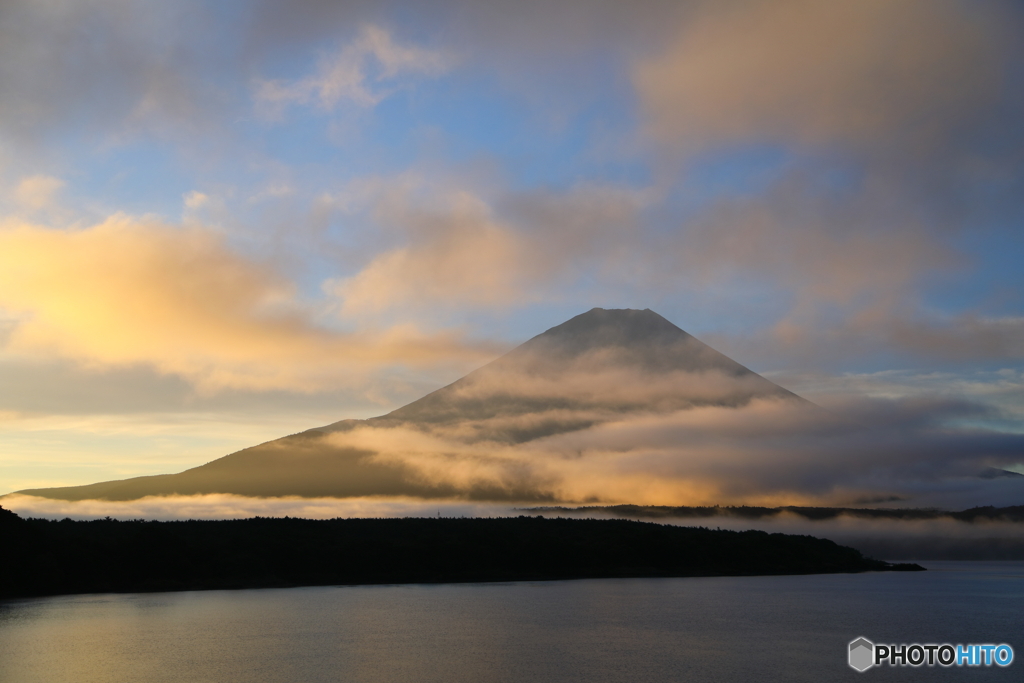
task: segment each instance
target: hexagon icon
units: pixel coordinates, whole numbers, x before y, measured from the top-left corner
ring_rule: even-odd
[[[849,643],[849,665],[857,671],[862,672],[873,666],[874,652],[874,644],[863,637],[860,637]]]

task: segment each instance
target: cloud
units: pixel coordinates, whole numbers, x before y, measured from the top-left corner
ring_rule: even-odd
[[[1024,347],[1021,343],[1024,327],[1019,316],[983,316],[969,312],[956,315],[942,315],[920,309],[911,291],[891,291],[891,296],[880,298],[838,315],[825,305],[813,306],[811,300],[804,298],[805,306],[793,309],[773,326],[749,335],[744,339],[729,339],[719,335],[709,335],[709,340],[745,358],[757,358],[760,363],[795,369],[809,370],[840,364],[886,359],[921,368],[948,371],[963,363],[980,363],[996,367],[1017,364],[1024,356]]]
[[[753,0],[736,3],[705,3],[678,25],[678,35],[662,49],[634,63],[633,79],[643,114],[642,128],[661,156],[673,156],[684,168],[679,191],[702,182],[710,164],[736,168],[740,178],[732,188],[713,187],[710,200],[682,217],[651,258],[669,268],[668,259],[681,260],[690,276],[679,283],[699,292],[712,287],[759,291],[773,311],[761,330],[749,331],[744,340],[716,338],[735,352],[767,364],[841,363],[885,356],[943,362],[1020,360],[1022,348],[1015,343],[1019,322],[1013,310],[979,301],[974,309],[938,311],[930,294],[938,282],[954,288],[988,276],[980,271],[989,255],[965,245],[990,241],[1015,250],[1018,241],[1000,226],[1017,223],[1012,177],[1020,155],[1020,103],[1010,77],[1016,55],[1006,6],[920,0],[841,3]],[[744,170],[745,155],[763,155],[767,149],[779,155],[767,171]]]
[[[297,444],[280,443],[281,454],[299,446],[331,461],[352,450],[373,455],[366,462],[400,475],[406,488],[447,497],[460,494],[471,500],[536,500],[674,505],[743,504],[780,505],[857,505],[869,500],[896,500],[905,506],[968,507],[981,504],[1011,504],[1024,493],[1024,479],[980,479],[988,467],[1005,468],[1019,465],[1024,436],[979,428],[976,422],[998,416],[993,405],[952,396],[909,395],[899,398],[830,399],[825,410],[775,391],[752,376],[731,376],[718,372],[676,372],[634,365],[620,358],[592,356],[564,367],[538,365],[521,349],[458,382],[388,416],[364,422],[342,422]]]
[[[205,206],[209,203],[210,197],[204,193],[194,190],[183,196],[183,202],[186,209],[196,210]]]
[[[674,39],[634,63],[632,76],[643,117],[641,128],[660,156],[673,155],[685,170],[679,191],[702,182],[709,165],[731,160],[741,179],[731,188],[714,187],[711,200],[682,217],[651,257],[669,269],[669,259],[682,261],[689,276],[679,284],[701,291],[710,286],[763,291],[774,319],[742,340],[721,340],[736,352],[769,364],[846,362],[883,355],[939,361],[1017,361],[1022,351],[1014,336],[1020,324],[1011,309],[939,311],[922,303],[937,282],[962,284],[983,276],[975,268],[987,257],[964,246],[972,241],[994,240],[1014,250],[1017,243],[992,223],[1014,224],[1017,212],[991,196],[979,203],[979,188],[1007,187],[1006,201],[1012,203],[1008,180],[1019,156],[1019,102],[1009,76],[1017,58],[1005,6],[922,0],[819,3],[808,0],[702,3],[678,24]],[[743,168],[743,154],[763,154],[767,149],[781,155],[763,177]]]
[[[647,376],[642,384],[637,383],[635,369],[623,364],[616,368],[616,354],[586,354],[565,363],[551,363],[550,374],[537,373],[525,376],[513,370],[474,374],[451,389],[453,399],[469,403],[483,401],[494,396],[511,397],[517,400],[568,404],[618,410],[625,406],[659,412],[671,407],[726,403],[734,404],[740,396],[744,401],[765,391],[764,381],[755,374],[740,377],[715,369],[700,371],[667,370],[656,375]],[[604,362],[595,361],[598,355]]]
[[[859,405],[861,411],[865,401],[881,408],[870,417],[863,415],[861,419],[886,423],[888,407],[893,401],[917,404],[920,410],[933,409],[937,412],[930,417],[933,421],[946,421],[961,428],[1020,434],[1024,414],[1024,371],[1012,368],[1004,368],[999,370],[951,371],[926,371],[888,370],[864,373],[845,373],[839,376],[809,371],[771,373],[771,378],[821,406],[836,412],[842,412]],[[1008,469],[1024,473],[1024,456],[1015,463],[1008,461],[1003,465]],[[929,418],[928,414],[921,413],[921,420]]]
[[[62,180],[53,176],[43,175],[34,175],[22,179],[15,188],[14,195],[18,203],[27,208],[33,210],[45,209],[50,206],[55,196],[67,184]]]
[[[99,367],[147,364],[162,372],[182,375],[207,391],[225,388],[312,390],[335,388],[388,366],[432,364],[481,355],[449,332],[426,334],[409,325],[349,334],[323,323],[314,308],[300,300],[295,286],[266,263],[250,260],[229,249],[217,234],[199,226],[175,228],[155,219],[117,214],[90,228],[50,229],[9,220],[0,229],[0,306],[20,317],[8,338],[6,352],[30,358],[62,357]]]
[[[770,296],[775,321],[739,344],[733,339],[731,349],[745,358],[775,348],[777,354],[761,362],[777,363],[784,358],[818,363],[888,352],[911,354],[930,359],[1018,359],[1022,350],[1014,342],[1015,319],[971,315],[943,316],[921,306],[921,298],[937,277],[955,280],[969,275],[970,261],[952,239],[923,217],[919,207],[899,196],[900,189],[875,185],[839,192],[824,191],[806,172],[790,172],[759,195],[721,198],[690,218],[678,231],[661,240],[662,247],[649,258],[669,268],[669,259],[684,265],[684,284],[695,289],[751,283]]]
[[[446,205],[437,210],[390,207],[388,211],[410,237],[408,245],[379,254],[357,274],[334,284],[332,289],[342,300],[342,314],[359,317],[372,313],[414,306],[483,306],[523,304],[530,295],[525,286],[531,272],[526,245],[517,232],[496,222],[484,202],[465,192],[457,192],[450,196]]]
[[[989,313],[982,302],[956,312],[937,310],[930,289],[980,279],[983,256],[972,246],[992,241],[1014,251],[1019,245],[991,224],[1017,222],[1008,180],[1019,157],[1019,105],[1008,77],[1014,67],[1012,32],[999,24],[1006,6],[924,1],[835,3],[756,1],[702,4],[679,24],[675,40],[634,63],[633,79],[643,114],[642,127],[660,157],[672,157],[686,169],[678,185],[700,187],[711,164],[734,169],[741,180],[677,221],[660,252],[663,270],[680,259],[692,277],[681,284],[698,292],[710,286],[763,292],[774,319],[742,341],[727,340],[736,352],[758,354],[765,365],[830,362],[847,358],[924,357],[930,362],[1021,358],[1014,334],[1020,324],[1005,309]],[[777,155],[768,172],[742,168],[764,155]],[[981,200],[976,193],[995,193],[1005,201]]]
[[[761,196],[725,199],[709,207],[686,225],[673,255],[685,259],[689,272],[701,280],[753,277],[773,281],[795,294],[797,308],[807,305],[824,304],[848,305],[901,300],[922,273],[954,268],[959,263],[958,254],[935,238],[934,233],[908,210],[892,203],[892,197],[883,190],[869,190],[849,196],[822,196],[802,173],[780,181]]]
[[[1024,359],[1024,317],[1016,316],[990,317],[967,313],[932,322],[898,319],[890,321],[888,341],[896,348],[946,360],[1001,359]]]
[[[662,149],[719,153],[745,145],[782,145],[815,155],[825,148],[854,154],[817,165],[801,159],[799,179],[786,167],[770,174],[790,173],[763,193],[739,187],[711,206],[676,205],[676,188],[606,180],[635,165],[626,177],[642,177],[653,160],[631,147],[633,120],[605,131],[621,147],[609,164],[574,166],[569,175],[514,191],[495,191],[463,167],[463,183],[433,180],[459,171],[438,162],[399,215],[383,215],[395,192],[378,195],[377,217],[349,216],[326,227],[340,209],[298,208],[310,196],[368,170],[349,162],[315,179],[255,152],[276,147],[252,136],[228,158],[275,169],[283,178],[236,190],[253,203],[288,193],[288,203],[259,210],[259,221],[283,226],[270,250],[287,251],[295,271],[319,268],[326,252],[340,264],[329,287],[349,321],[471,317],[540,305],[675,302],[727,292],[728,304],[741,306],[750,287],[764,292],[776,319],[748,335],[780,356],[828,346],[834,359],[857,356],[857,346],[841,340],[857,333],[867,348],[921,350],[934,355],[1016,358],[1013,319],[984,311],[932,318],[921,305],[922,290],[937,279],[970,276],[956,229],[977,230],[976,205],[956,207],[952,198],[975,186],[964,178],[1015,179],[1014,126],[986,116],[1005,104],[1007,32],[999,29],[1000,7],[922,1],[825,4],[788,2],[699,3],[644,2],[638,9],[603,3],[580,5],[446,3],[424,10],[369,4],[302,3],[291,10],[257,2],[244,22],[191,4],[156,15],[103,3],[11,3],[4,31],[0,108],[8,140],[28,139],[25,130],[99,129],[125,143],[123,131],[172,129],[193,153],[183,166],[211,170],[203,129],[227,145],[240,142],[253,101],[272,110],[300,104],[328,111],[368,108],[417,79],[440,76],[455,66],[501,81],[501,103],[518,117],[586,122],[566,110],[607,111],[606,96],[628,108],[633,85],[643,126]],[[252,83],[250,74],[279,74],[283,61],[334,44],[307,73]],[[303,250],[295,234],[313,224],[330,236]],[[533,156],[538,130],[524,124],[509,133],[531,136],[523,152]],[[35,48],[37,44],[61,45],[69,60]],[[984,148],[969,143],[987,130],[999,132]],[[93,46],[77,27],[85,25],[105,39]],[[396,156],[431,156],[420,148]],[[237,226],[258,241],[253,225]],[[461,125],[431,118],[430,126]]]
[[[24,517],[49,518],[97,519],[109,516],[121,520],[142,519],[165,520],[188,519],[244,519],[257,516],[272,517],[286,516],[313,519],[384,517],[435,517],[440,513],[445,517],[487,517],[520,515],[511,506],[468,502],[457,500],[424,501],[411,498],[391,497],[387,498],[373,497],[343,499],[286,497],[269,499],[219,494],[198,496],[156,496],[133,501],[62,501],[22,495],[7,496],[2,499],[2,506]]]
[[[830,401],[825,409],[795,398],[751,374],[720,369],[677,371],[614,354],[586,354],[562,367],[558,355],[542,354],[551,364],[538,363],[529,352],[539,340],[445,388],[388,415],[363,421],[347,420],[251,448],[177,475],[107,483],[55,493],[59,495],[125,499],[157,493],[332,496],[411,496],[419,499],[669,505],[857,505],[883,500],[906,506],[968,507],[982,504],[1011,505],[1024,494],[1021,477],[984,478],[988,468],[1019,467],[1024,435],[981,428],[977,422],[999,415],[993,405],[952,396],[913,396]]]
[[[979,479],[986,467],[1018,461],[1023,437],[950,427],[936,417],[968,414],[976,408],[909,401],[875,402],[844,419],[789,402],[756,399],[740,407],[702,406],[667,412],[550,409],[463,422],[429,423],[385,419],[360,423],[343,423],[325,435],[306,434],[301,443],[276,443],[249,452],[265,465],[287,457],[290,486],[323,491],[331,488],[323,485],[353,452],[369,454],[346,470],[345,483],[387,475],[389,493],[441,499],[616,503],[663,505],[865,505],[865,501],[892,500],[905,507],[967,507],[984,504],[1009,505],[1019,502],[1024,486],[1020,478]],[[298,464],[316,458],[316,472],[302,472]],[[221,471],[244,466],[243,457],[234,464],[223,462]],[[255,475],[236,473],[236,486]],[[199,482],[203,471],[193,469],[190,481]],[[544,426],[532,436],[521,437],[537,424]],[[520,434],[516,439],[501,438],[502,431]],[[303,484],[302,477],[318,477]],[[348,495],[371,494],[354,490]]]
[[[828,187],[813,167],[782,171],[763,192],[717,197],[681,214],[664,206],[663,190],[583,183],[566,189],[513,192],[455,176],[416,170],[390,177],[370,177],[355,181],[323,200],[347,220],[371,227],[353,274],[330,280],[326,287],[350,320],[422,319],[468,311],[500,311],[576,299],[583,289],[594,303],[645,301],[688,292],[694,300],[725,291],[731,304],[754,289],[767,303],[758,312],[766,322],[743,339],[714,337],[740,356],[769,366],[793,362],[832,363],[890,353],[941,361],[1021,358],[1016,317],[974,314],[944,315],[921,306],[922,297],[937,279],[953,281],[971,276],[971,261],[952,231],[938,228],[902,188],[878,180],[846,188]]]
[[[365,24],[355,40],[334,54],[322,57],[315,73],[293,82],[277,80],[257,80],[255,96],[258,106],[276,116],[288,104],[316,105],[323,110],[332,111],[342,102],[349,102],[362,107],[373,107],[390,94],[398,84],[399,77],[412,75],[437,76],[448,70],[453,63],[452,57],[443,52],[395,42],[389,32],[377,26]],[[373,83],[390,85],[390,89],[373,87]]]
[[[390,177],[370,177],[356,180],[324,200],[334,209],[377,228],[357,273],[330,281],[328,290],[340,299],[342,314],[357,319],[396,313],[415,319],[422,311],[489,310],[515,308],[557,299],[581,277],[623,278],[625,268],[638,273],[645,247],[637,242],[636,217],[651,200],[649,192],[615,186],[581,183],[562,192],[540,191],[513,193],[493,189],[485,182],[434,169],[415,169]]]
[[[65,178],[88,208],[60,214],[61,230],[8,220],[0,232],[0,359],[26,389],[0,409],[32,413],[33,392],[52,386],[51,405],[96,405],[89,392],[108,380],[126,382],[119,406],[159,394],[178,408],[198,386],[203,406],[219,397],[313,392],[344,415],[366,396],[389,406],[444,377],[437,364],[464,368],[494,349],[467,342],[458,330],[488,330],[515,340],[591,305],[653,306],[690,329],[729,330],[713,343],[761,367],[907,362],[917,366],[968,361],[1011,365],[1024,356],[1012,255],[1020,246],[1020,92],[1008,4],[914,0],[823,3],[800,0],[728,2],[468,3],[457,0],[422,8],[390,3],[254,3],[236,13],[187,2],[154,13],[138,2],[5,2],[0,30],[0,139],[16,215],[46,216]],[[904,422],[870,438],[857,431],[850,444],[892,457],[878,472],[844,477],[807,454],[852,451],[853,445],[789,432],[751,435],[714,410],[674,413],[672,384],[695,381],[686,373],[667,373],[639,386],[615,371],[596,371],[573,383],[535,377],[511,387],[522,402],[549,401],[547,408],[471,421],[410,450],[428,478],[447,461],[495,444],[489,463],[458,478],[581,498],[604,488],[653,500],[721,500],[743,495],[848,500],[897,480],[908,497],[987,463],[1011,465],[1007,450],[978,425],[1018,432],[1012,382],[998,400],[967,389],[932,403],[876,402],[871,421],[892,414]],[[253,106],[269,115],[303,107],[323,113],[291,131],[249,125]],[[327,129],[347,113],[374,119],[358,142],[331,148]],[[566,425],[580,432],[528,456],[502,449],[523,436],[555,438]],[[158,219],[112,213],[119,207],[175,213],[184,205],[184,228]],[[621,402],[654,406],[653,422],[621,420]],[[751,429],[786,416],[744,404]],[[705,372],[697,398],[721,398],[721,378]],[[561,463],[577,448],[593,455],[593,472]],[[414,106],[376,106],[416,85]],[[602,450],[600,439],[638,442],[637,451]],[[954,425],[950,445],[924,409]],[[802,480],[791,465],[806,455],[814,474]],[[742,464],[741,448],[780,466]],[[467,403],[510,380],[466,390]],[[933,448],[941,476],[927,474],[926,447]],[[154,133],[158,144],[131,146],[133,139]],[[210,224],[230,229],[234,250]],[[644,426],[666,437],[630,435]],[[722,431],[707,434],[691,415]],[[395,365],[415,368],[392,380]]]
[[[25,518],[71,519],[101,519],[107,517],[123,520],[245,519],[255,517],[294,517],[310,519],[436,517],[503,517],[541,514],[546,517],[576,517],[617,519],[622,517],[591,509],[535,511],[507,504],[442,500],[426,501],[402,497],[322,498],[260,498],[216,494],[199,496],[164,496],[144,498],[136,501],[62,501],[23,495],[5,496],[1,505]],[[699,518],[657,518],[656,523],[684,526],[701,526],[737,530],[759,529],[772,533],[810,535],[853,547],[870,556],[891,561],[904,560],[1023,559],[1024,555],[1020,522],[962,522],[949,519],[917,520],[887,520],[865,519],[844,515],[829,520],[813,521],[785,512],[771,517],[752,519],[726,514]]]
[[[975,112],[987,109],[997,97],[1000,84],[999,33],[988,17],[975,12],[971,4],[954,2],[865,0],[851,3],[821,3],[810,0],[753,0],[739,3],[705,3],[701,11],[684,23],[675,41],[662,52],[637,64],[634,76],[650,135],[659,142],[691,151],[704,150],[714,145],[742,143],[786,143],[880,149],[899,139],[901,151],[914,148],[906,142],[933,143]]]
[[[453,486],[472,498],[475,490],[504,490],[514,497],[577,502],[593,501],[671,505],[741,504],[856,505],[859,501],[891,497],[909,506],[1012,505],[1024,491],[1018,479],[988,480],[976,478],[989,465],[1003,466],[1019,460],[1022,437],[951,428],[941,423],[942,406],[908,401],[877,403],[845,420],[782,401],[755,400],[741,407],[701,406],[665,413],[621,413],[558,410],[493,418],[494,425],[410,425],[383,429],[372,425],[327,436],[328,443],[378,452],[373,461],[414,471],[415,481],[436,487]],[[569,430],[511,445],[505,440],[477,441],[480,433],[496,433],[547,421],[570,425]],[[971,414],[972,407],[948,406],[944,415]]]
[[[31,162],[43,157],[67,159],[68,135],[84,135],[90,144],[123,143],[140,135],[154,134],[192,149],[200,138],[207,153],[226,138],[219,119],[225,110],[228,89],[213,84],[238,64],[226,51],[222,32],[210,29],[217,22],[208,8],[189,0],[153,13],[136,2],[99,0],[36,2],[16,0],[4,3],[0,39],[0,128],[5,142]]]

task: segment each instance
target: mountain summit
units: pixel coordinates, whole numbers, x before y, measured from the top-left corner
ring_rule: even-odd
[[[542,414],[561,409],[577,412],[586,408],[618,412],[677,409],[695,405],[742,405],[757,397],[800,398],[711,348],[651,310],[595,308],[534,337],[508,353],[459,380],[383,417],[371,419],[371,423],[460,421],[505,418],[514,415]],[[498,440],[519,440],[514,433],[490,435]]]
[[[800,398],[709,347],[653,311],[595,308],[552,328],[457,381],[384,416],[363,420],[346,420],[249,448],[178,474],[145,477],[73,487],[25,490],[17,493],[67,500],[99,499],[130,500],[152,495],[186,495],[220,493],[256,496],[340,497],[394,495],[492,500],[559,500],[552,473],[544,474],[544,464],[567,457],[581,457],[593,447],[563,441],[630,421],[640,425],[663,424],[696,408],[738,409],[757,401],[805,404]]]

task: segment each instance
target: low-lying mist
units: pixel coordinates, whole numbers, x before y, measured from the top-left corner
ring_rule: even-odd
[[[168,521],[190,519],[241,519],[255,517],[294,517],[314,519],[350,518],[453,517],[503,517],[525,515],[536,516],[623,519],[623,515],[595,509],[536,510],[525,506],[456,500],[425,501],[420,499],[369,497],[340,499],[328,498],[259,498],[219,494],[195,496],[160,496],[131,501],[65,501],[22,495],[4,497],[2,505],[23,517],[84,520],[110,517],[123,520],[140,519]],[[869,519],[844,513],[830,519],[813,520],[785,511],[755,519],[725,512],[709,517],[624,517],[654,523],[738,530],[759,529],[767,532],[816,536],[859,549],[864,555],[886,560],[1024,560],[1024,522],[986,520],[967,522],[949,518],[907,520]]]

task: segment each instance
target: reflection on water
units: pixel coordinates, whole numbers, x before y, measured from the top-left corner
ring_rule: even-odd
[[[847,642],[862,635],[877,642],[1010,643],[1017,654],[1011,667],[967,670],[904,669],[870,672],[892,681],[968,677],[972,680],[1017,681],[1024,663],[1024,563],[926,562],[928,573],[729,578],[640,579],[494,584],[340,587],[62,597],[0,602],[0,680],[4,683],[231,682],[410,681],[642,682],[647,681],[791,681],[864,680],[845,664]]]

